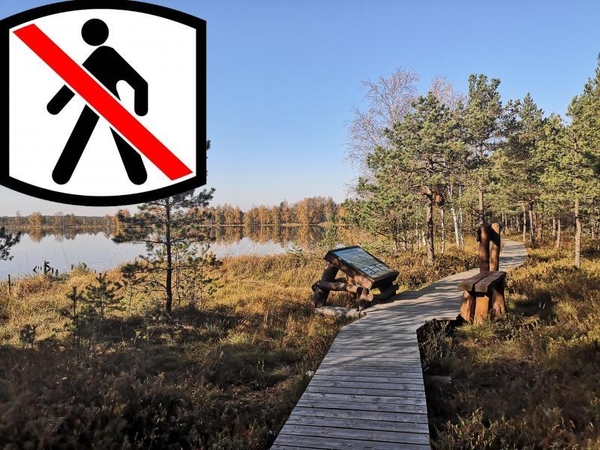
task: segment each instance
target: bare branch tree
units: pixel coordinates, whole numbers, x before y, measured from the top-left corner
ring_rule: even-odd
[[[419,75],[413,70],[398,69],[388,78],[381,76],[376,81],[366,80],[361,84],[361,88],[366,90],[365,100],[367,104],[365,110],[354,106],[353,110],[355,117],[349,124],[349,138],[347,156],[347,160],[361,171],[365,176],[369,176],[366,160],[367,155],[379,146],[385,147],[388,143],[384,130],[392,128],[393,124],[400,122],[404,116],[411,110],[413,102],[417,95],[417,89],[415,83],[419,81]]]
[[[465,95],[455,91],[453,86],[445,77],[437,75],[432,80],[430,90],[440,102],[451,110],[455,110],[458,104],[466,99]]]

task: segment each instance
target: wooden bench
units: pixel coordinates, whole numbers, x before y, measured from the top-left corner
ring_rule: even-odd
[[[466,322],[473,322],[478,325],[484,322],[488,317],[491,311],[492,317],[496,318],[501,316],[505,311],[504,286],[505,284],[506,272],[500,271],[484,271],[458,283],[458,290],[464,291],[460,311],[460,315]]]

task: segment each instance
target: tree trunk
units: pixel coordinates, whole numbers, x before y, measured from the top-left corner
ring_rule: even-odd
[[[557,226],[556,217],[553,216],[552,219],[552,237],[555,238],[556,238],[557,230],[556,231]]]
[[[172,253],[171,230],[171,206],[167,198],[165,211],[166,215],[166,225],[165,240],[167,264],[166,271],[166,280],[165,284],[166,294],[166,301],[165,310],[167,314],[170,314],[172,310],[172,301],[173,297],[172,292]]]
[[[461,243],[460,236],[460,232],[458,218],[455,207],[453,206],[452,205],[451,210],[454,228],[455,240],[457,248],[461,248],[460,243]]]
[[[481,225],[485,222],[484,197],[483,185],[483,181],[480,177],[478,184],[478,189],[479,211],[479,219]]]
[[[454,228],[455,240],[457,248],[461,248],[460,232],[459,221],[454,203],[453,198],[453,187],[451,183],[448,187],[448,197],[450,201],[450,208],[452,216],[453,224]]]
[[[463,211],[462,206],[459,206],[458,217],[459,230],[460,246],[461,249],[464,249],[465,246],[464,241],[464,222]],[[459,201],[462,197],[462,186],[459,185],[459,196],[458,194]]]
[[[415,240],[417,248],[417,251],[420,251],[421,249],[422,242],[421,238],[421,234],[420,232],[418,223],[416,223],[415,226]]]
[[[529,204],[529,225],[530,225],[529,229],[530,241],[533,246],[535,243],[535,226],[533,208],[533,204]]]
[[[526,234],[527,224],[527,212],[525,202],[522,202],[523,219],[523,223],[522,236],[523,244],[526,244],[527,238],[526,239],[527,233]]]
[[[557,221],[556,226],[556,237],[555,248],[558,249],[560,248],[561,244],[561,231],[562,223],[561,225],[561,221],[560,217]]]
[[[426,236],[427,258],[429,263],[433,263],[435,258],[434,249],[434,234],[433,211],[433,196],[429,194],[428,198],[428,202],[426,210],[426,225],[427,229]]]
[[[445,252],[446,239],[445,218],[445,212],[444,207],[440,207],[441,227],[441,246],[440,250],[442,254]]]
[[[582,229],[582,225],[581,220],[579,214],[579,209],[580,205],[579,202],[579,198],[575,198],[575,257],[574,262],[575,266],[579,268],[581,263],[581,245]]]

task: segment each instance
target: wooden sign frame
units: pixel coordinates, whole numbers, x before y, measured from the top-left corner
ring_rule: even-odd
[[[392,269],[382,261],[359,246],[351,246],[328,251],[324,259],[329,263],[337,268],[356,283],[365,288],[370,289],[378,288],[382,291],[392,285],[399,274],[399,272]]]

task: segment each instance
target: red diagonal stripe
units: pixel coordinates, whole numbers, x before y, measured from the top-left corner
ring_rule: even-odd
[[[76,92],[92,107],[171,180],[178,179],[193,172],[131,114],[102,86],[74,61],[40,29],[34,24],[30,24],[14,32],[23,42],[51,68]]]

